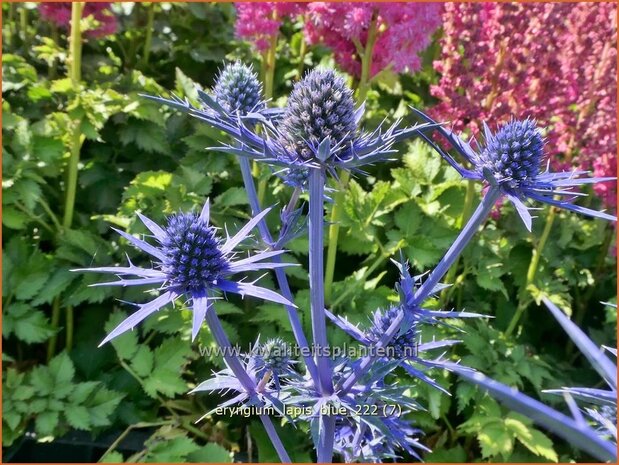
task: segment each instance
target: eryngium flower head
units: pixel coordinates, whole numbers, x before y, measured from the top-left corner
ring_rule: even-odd
[[[530,119],[519,121],[512,119],[509,123],[505,124],[494,134],[487,131],[485,146],[479,155],[479,163],[477,167],[482,175],[484,169],[489,170],[498,183],[504,183],[512,189],[517,189],[520,185],[525,184],[536,178],[540,171],[544,153],[543,152],[544,140],[534,121]]]
[[[304,187],[307,169],[325,169],[332,175],[339,169],[360,172],[362,167],[394,158],[393,144],[421,134],[423,130],[429,129],[434,125],[424,124],[399,129],[400,119],[388,127],[382,124],[369,132],[358,130],[364,111],[364,104],[355,110],[351,91],[340,76],[330,70],[314,70],[295,86],[286,109],[263,108],[245,115],[228,111],[213,97],[198,89],[198,96],[204,107],[198,109],[189,100],[176,97],[169,99],[145,95],[147,98],[183,111],[205,123],[228,134],[232,141],[214,149],[281,167],[293,173],[288,179],[284,173],[287,183],[299,187]],[[258,123],[261,131],[255,131]]]
[[[404,450],[420,461],[420,457],[415,448],[429,453],[430,450],[419,442],[418,438],[422,431],[411,426],[405,419],[394,416],[385,417],[380,416],[373,418],[373,423],[381,427],[372,427],[365,423],[353,421],[349,418],[340,418],[336,425],[334,443],[334,450],[343,457],[345,462],[378,463],[391,459],[390,461],[399,457],[398,450]]]
[[[447,348],[460,342],[459,340],[435,340],[422,342],[422,325],[447,325],[441,320],[452,318],[474,318],[484,316],[476,313],[467,312],[432,310],[424,308],[416,302],[421,283],[421,276],[412,276],[409,271],[409,265],[402,256],[400,262],[393,261],[400,271],[400,279],[396,286],[400,299],[399,303],[384,311],[379,309],[373,312],[369,325],[364,327],[352,323],[347,319],[326,310],[327,317],[337,326],[354,339],[371,349],[371,353],[382,363],[387,364],[396,362],[412,376],[440,390],[445,391],[441,386],[423,372],[423,368],[446,368],[447,366],[441,355],[433,359],[424,358],[427,352]],[[447,285],[439,284],[432,289],[425,292],[421,302],[443,290]],[[391,338],[385,345],[383,341],[387,333],[392,334]],[[345,380],[341,387],[346,390],[350,380]],[[397,322],[396,330],[388,331]],[[382,348],[377,350],[380,341]]]
[[[180,289],[188,291],[197,291],[208,288],[230,269],[230,265],[227,258],[220,249],[221,244],[219,239],[216,235],[216,228],[209,224],[198,215],[192,212],[175,214],[169,218],[161,241],[162,251],[165,257],[162,263],[161,270],[166,274],[168,283]]]
[[[532,120],[512,121],[499,129],[494,135],[484,123],[485,146],[477,145],[477,151],[467,142],[450,130],[440,125],[430,117],[422,112],[413,108],[413,112],[425,122],[434,125],[439,134],[444,137],[458,154],[472,165],[472,169],[463,166],[432,140],[428,134],[419,134],[431,146],[465,179],[486,182],[491,186],[493,195],[505,196],[511,201],[526,227],[530,232],[532,227],[532,216],[524,202],[528,200],[537,201],[585,215],[616,222],[616,217],[608,214],[574,204],[573,200],[586,194],[572,191],[578,186],[617,180],[611,177],[605,178],[587,177],[588,172],[576,170],[561,172],[551,172],[548,165],[542,172],[541,167],[543,160],[543,141],[539,132]]]
[[[288,266],[284,263],[268,263],[263,260],[282,254],[282,250],[261,252],[237,261],[235,247],[249,236],[250,232],[271,209],[265,210],[252,219],[233,236],[224,240],[217,237],[216,230],[209,222],[209,202],[207,201],[199,215],[192,213],[179,213],[170,217],[164,229],[148,218],[138,213],[139,218],[149,230],[158,244],[153,245],[120,230],[114,229],[137,248],[149,254],[156,260],[153,268],[149,269],[136,266],[131,263],[126,267],[105,267],[74,270],[115,274],[120,277],[119,281],[100,283],[95,285],[131,286],[152,284],[164,291],[159,297],[145,304],[138,305],[139,309],[114,329],[103,341],[101,345],[134,327],[152,313],[181,297],[191,300],[193,313],[192,340],[196,337],[208,311],[212,311],[212,301],[216,292],[236,293],[242,296],[248,295],[294,307],[292,303],[275,292],[248,282],[229,280],[231,276],[237,273]],[[124,279],[132,276],[137,279]]]
[[[244,64],[239,61],[225,65],[223,70],[219,73],[213,92],[216,102],[229,112],[234,113],[238,112],[242,115],[261,110],[264,106],[264,102],[262,98],[262,87],[256,74],[251,67]]]
[[[289,370],[291,362],[290,357],[290,350],[287,344],[280,338],[274,338],[268,340],[264,343],[257,346],[254,350],[254,355],[257,367],[263,367],[267,370],[277,373],[282,373]]]
[[[279,129],[281,143],[289,152],[294,153],[302,160],[308,161],[315,157],[317,146],[326,139],[330,139],[330,146],[346,148],[350,145],[356,133],[357,127],[354,104],[353,92],[346,84],[343,78],[330,69],[316,69],[311,71],[300,81],[296,83],[290,96]]]
[[[389,342],[387,347],[392,349],[393,357],[397,358],[410,357],[416,356],[417,334],[416,325],[412,325],[400,333]],[[397,315],[401,310],[397,307],[391,307],[384,312],[379,309],[374,312],[372,318],[372,324],[366,333],[368,340],[375,344],[377,344],[386,332]]]

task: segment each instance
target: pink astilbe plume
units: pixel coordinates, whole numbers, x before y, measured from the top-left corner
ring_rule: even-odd
[[[441,101],[432,111],[435,118],[452,122],[457,132],[468,127],[477,136],[482,120],[494,125],[505,122],[513,115],[517,118],[532,117],[548,130],[546,148],[553,168],[579,168],[593,171],[597,177],[616,176],[616,6],[611,3],[456,3],[447,3],[443,15],[444,36],[441,41],[442,53],[433,66],[442,75],[439,84],[432,87],[432,94]],[[616,207],[616,183],[600,183],[594,188],[610,208]]]
[[[311,44],[324,44],[333,50],[337,62],[342,69],[358,77],[361,72],[361,50],[365,48],[368,38],[368,32],[373,16],[376,15],[378,30],[377,39],[373,50],[371,72],[372,76],[391,66],[395,72],[417,71],[421,65],[419,55],[430,43],[432,34],[441,24],[442,3],[389,3],[369,2],[358,3],[346,2],[342,3],[314,2],[308,5],[307,23],[305,30],[307,40]]]
[[[269,48],[270,40],[277,35],[281,26],[282,22],[285,18],[292,18],[303,13],[306,7],[306,3],[288,2],[241,2],[235,3],[236,13],[235,33],[237,37],[252,42],[258,51],[263,51]]]
[[[92,15],[99,24],[95,29],[87,30],[84,34],[89,37],[102,37],[113,34],[117,31],[117,20],[110,8],[112,2],[87,2],[84,7],[82,16],[87,17]],[[71,18],[71,2],[49,2],[39,4],[38,8],[40,13],[43,18],[51,22],[64,29],[69,29]]]

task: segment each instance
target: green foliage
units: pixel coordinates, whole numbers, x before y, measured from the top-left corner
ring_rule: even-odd
[[[106,388],[102,383],[93,381],[75,382],[75,367],[69,356],[63,352],[52,359],[48,365],[40,365],[27,373],[21,373],[12,367],[3,371],[3,445],[9,446],[24,433],[34,419],[34,432],[42,439],[57,437],[67,432],[70,428],[89,431],[95,431],[111,424],[111,418],[124,394]]]
[[[505,415],[497,403],[487,396],[481,401],[477,403],[473,415],[458,427],[462,432],[475,435],[479,443],[483,459],[491,459],[498,457],[507,461],[518,444],[523,446],[539,458],[554,462],[558,462],[558,457],[552,446],[552,441],[540,431],[532,428],[532,421],[524,416],[511,412]]]

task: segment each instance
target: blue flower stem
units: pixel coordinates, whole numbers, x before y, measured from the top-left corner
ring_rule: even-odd
[[[319,388],[324,397],[329,396],[333,393],[332,372],[329,358],[322,352],[327,350],[328,346],[324,300],[324,195],[325,173],[324,168],[310,169],[309,178],[309,255],[310,301],[314,349],[316,350],[316,363],[318,368]],[[316,444],[318,463],[332,463],[335,422],[335,416],[321,413],[319,420],[320,424],[318,444]]]
[[[426,280],[415,292],[411,305],[416,306],[420,304],[431,294],[433,290],[470,241],[482,223],[486,220],[494,205],[501,195],[499,187],[491,187],[452,245]],[[370,355],[364,358],[351,375],[346,378],[342,384],[340,394],[344,394],[350,391],[357,381],[370,367],[375,357]],[[386,346],[398,332],[404,317],[404,312],[400,312],[375,347],[382,348]]]
[[[487,218],[495,204],[502,194],[498,187],[490,187],[475,211],[452,245],[430,275],[418,289],[413,300],[413,305],[418,305],[423,302],[457,259],[463,250],[468,244],[480,226]]]
[[[309,178],[309,257],[310,301],[314,349],[316,350],[316,362],[318,369],[319,384],[321,391],[324,395],[330,395],[333,391],[329,358],[320,352],[328,348],[326,317],[324,306],[324,206],[324,192],[325,174],[324,169],[310,169]]]
[[[319,420],[320,422],[319,444],[317,446],[317,463],[331,463],[333,456],[334,439],[335,433],[335,416],[331,415],[321,415]]]
[[[229,367],[248,393],[255,393],[256,385],[245,370],[226,334],[223,328],[215,310],[211,303],[211,307],[207,310],[205,318],[214,339],[222,351],[224,359]],[[275,429],[269,416],[260,414],[260,418],[271,441],[277,452],[280,459],[283,463],[290,463],[290,459]]]
[[[475,181],[468,179],[463,210],[461,215],[457,223],[457,227],[461,228],[466,221],[468,220],[471,213],[473,203],[473,199],[475,195]],[[456,282],[456,274],[458,270],[459,257],[446,275],[445,281],[448,285]],[[453,287],[444,289],[441,295],[441,304],[445,304],[448,302],[453,291]]]
[[[285,306],[295,339],[303,354],[306,365],[313,380],[318,383],[318,371],[309,349],[309,345],[306,337],[297,311],[294,307]],[[241,168],[241,171],[251,210],[254,216],[258,215],[261,211],[261,206],[257,194],[251,171],[251,167],[249,159],[242,157],[238,157]],[[279,287],[283,296],[288,300],[292,302],[294,298],[288,283],[287,277],[283,268],[276,268],[274,270]],[[261,235],[263,242],[270,246],[274,243],[272,236],[264,219],[258,223],[258,229]],[[282,259],[278,256],[272,258],[272,261],[278,263]]]
[[[262,414],[260,418],[273,446],[275,449],[282,463],[291,463],[291,459],[290,459],[280,438],[275,429],[271,419],[268,415]]]

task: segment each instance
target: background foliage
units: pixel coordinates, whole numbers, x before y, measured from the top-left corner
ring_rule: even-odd
[[[122,261],[131,248],[110,229],[110,224],[136,234],[147,232],[135,220],[136,209],[159,221],[177,209],[190,209],[211,197],[213,222],[220,227],[247,219],[250,213],[237,162],[230,156],[205,152],[204,147],[218,144],[222,136],[208,127],[138,97],[138,93],[160,94],[170,90],[192,98],[196,83],[208,88],[223,61],[238,58],[261,65],[249,45],[234,38],[234,7],[230,4],[124,4],[113,5],[118,31],[104,37],[89,37],[83,44],[82,81],[86,84],[79,92],[67,77],[67,32],[40,18],[36,4],[3,4],[3,315],[3,443],[5,459],[18,458],[32,441],[51,442],[80,430],[91,440],[106,438],[86,460],[172,462],[278,460],[260,424],[251,418],[210,416],[198,424],[193,423],[216,403],[207,396],[188,396],[187,391],[223,363],[220,359],[203,357],[198,348],[214,344],[206,330],[202,331],[196,344],[189,343],[190,311],[181,307],[163,310],[139,328],[98,349],[100,340],[130,309],[119,300],[138,301],[144,297],[139,290],[86,287],[99,278],[72,273],[70,269]],[[535,242],[544,226],[542,210],[530,236],[507,205],[477,236],[450,277],[456,284],[441,295],[444,306],[484,313],[494,318],[465,323],[462,343],[449,356],[538,398],[541,389],[594,384],[597,379],[536,299],[545,294],[566,311],[599,343],[615,346],[616,312],[598,302],[616,300],[616,258],[609,250],[615,232],[604,223],[558,212],[534,280],[525,279]],[[398,274],[388,260],[401,248],[419,273],[434,266],[462,227],[462,205],[480,196],[421,142],[400,146],[401,160],[370,169],[369,177],[353,179],[346,192],[331,309],[357,323],[365,320],[367,313],[395,298],[391,284]],[[521,461],[588,460],[565,443],[536,429],[528,419],[505,410],[490,398],[445,373],[435,373],[451,397],[402,377],[427,411],[411,413],[433,451],[425,461]],[[439,57],[439,32],[422,57],[423,67],[416,75],[380,73],[367,96],[369,127],[383,119],[408,118],[407,105],[430,107],[437,103],[428,89],[440,79],[431,62]],[[283,307],[233,299],[216,306],[231,340],[245,347],[257,338],[275,336],[294,342]],[[281,105],[302,68],[335,64],[329,49],[313,45],[300,57],[302,37],[299,24],[286,22],[278,45],[273,94],[275,103]],[[82,136],[77,194],[71,228],[63,226],[69,157],[76,123]],[[294,461],[311,461],[313,453],[308,431],[286,427],[285,441]],[[288,270],[305,325],[309,328],[306,267]],[[279,180],[265,172],[267,205],[285,202],[288,193]],[[504,332],[519,302],[528,307],[521,332],[506,337]],[[292,243],[290,259],[307,266],[306,241],[302,238]],[[137,432],[145,432],[134,448],[127,439]],[[62,310],[58,325],[51,324],[54,306]],[[330,327],[333,344],[347,341]],[[74,324],[63,318],[74,313]],[[544,402],[560,402],[549,395]]]

